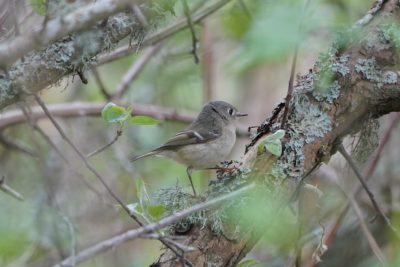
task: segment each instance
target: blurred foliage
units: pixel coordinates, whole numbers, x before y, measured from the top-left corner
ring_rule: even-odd
[[[201,58],[208,53],[212,54],[213,65],[196,65],[191,54],[192,40],[189,30],[182,31],[168,39],[160,52],[153,56],[137,79],[131,83],[123,101],[135,107],[135,103],[157,105],[198,112],[205,100],[203,74],[208,68],[213,70],[214,97],[229,101],[242,108],[253,111],[250,117],[260,115],[266,118],[272,107],[284,97],[287,88],[288,70],[287,60],[292,57],[295,45],[299,41],[299,63],[311,67],[309,62],[314,62],[320,52],[325,52],[335,33],[350,26],[368,10],[372,1],[358,0],[312,0],[305,10],[306,1],[288,0],[275,1],[269,0],[233,0],[207,20],[211,37],[210,47],[202,45],[204,24],[195,24],[195,30],[200,43],[198,53]],[[47,260],[55,262],[70,254],[71,234],[63,217],[67,217],[73,225],[78,249],[83,248],[134,227],[132,222],[107,194],[101,184],[85,168],[47,120],[42,120],[38,123],[65,155],[72,166],[67,165],[40,135],[27,124],[10,127],[3,134],[39,153],[40,158],[32,158],[19,152],[0,147],[0,175],[5,175],[7,183],[23,195],[27,201],[21,203],[0,192],[0,266],[10,267],[11,263],[21,266],[39,266]],[[154,220],[161,216],[164,208],[153,205],[154,193],[162,188],[180,186],[190,193],[190,188],[184,166],[163,158],[152,157],[133,164],[128,160],[130,154],[140,155],[154,148],[185,127],[185,123],[163,121],[155,126],[130,125],[114,145],[89,160],[126,203],[141,203],[137,210]],[[267,233],[249,256],[261,262],[257,264],[252,260],[243,261],[241,266],[283,266],[297,238],[296,216],[287,209],[277,221],[273,212],[277,206],[263,207],[256,201],[251,205],[238,209],[231,215],[233,219],[267,228]],[[121,266],[147,266],[159,256],[160,243],[155,240],[142,240],[133,241],[79,265],[84,267]],[[81,117],[58,120],[68,135],[81,150],[88,153],[110,142],[115,135],[115,128],[100,118]],[[106,101],[92,75],[88,72],[89,85],[82,85],[78,78],[65,78],[61,84],[42,93],[48,103],[79,101],[102,102]],[[139,50],[131,55],[98,68],[102,80],[109,93],[115,92],[125,72],[141,55]],[[398,177],[398,152],[381,160],[385,165],[376,172],[383,177]],[[332,213],[343,202],[337,191],[327,193],[318,205]],[[195,171],[192,176],[197,190],[203,191],[209,180],[216,175],[209,171]],[[177,2],[167,8],[172,13],[160,28],[181,17],[183,13],[180,1],[163,1],[164,4]],[[29,0],[34,12],[42,15],[43,0]],[[400,261],[397,246],[389,247],[392,252],[393,266],[398,266]],[[190,7],[194,10],[206,5],[208,1],[188,1]],[[398,38],[398,29],[389,26],[385,33],[391,38]],[[240,158],[244,149],[240,148],[231,158]],[[372,266],[354,261],[347,266]],[[273,142],[278,154],[280,141],[277,137]],[[396,216],[393,223],[400,226],[400,218]],[[323,215],[324,223],[328,221],[328,215]],[[260,123],[254,120],[243,124]],[[140,193],[145,185],[146,194]],[[125,114],[128,109],[124,108],[121,114]]]

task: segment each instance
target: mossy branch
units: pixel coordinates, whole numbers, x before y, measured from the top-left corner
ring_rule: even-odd
[[[375,1],[373,7],[363,19],[337,39],[328,52],[321,56],[310,72],[298,78],[294,87],[293,96],[289,103],[283,154],[278,158],[258,148],[266,137],[280,128],[283,116],[281,111],[272,121],[267,120],[259,127],[256,141],[251,143],[241,165],[252,170],[246,179],[250,181],[254,180],[265,190],[264,195],[283,201],[290,197],[303,176],[316,164],[328,161],[342,143],[342,139],[349,134],[360,131],[365,122],[371,118],[376,118],[391,112],[400,111],[399,64],[397,38],[389,37],[395,33],[387,34],[387,22],[400,23],[400,8],[397,0]],[[262,229],[250,228],[231,239],[224,232],[233,227],[227,222],[221,226],[224,230],[219,234],[211,227],[197,224],[192,219],[193,224],[186,233],[185,245],[198,248],[198,251],[185,254],[187,258],[198,266],[236,266],[239,262],[254,245],[268,226],[263,225]],[[178,266],[173,254],[167,251],[160,256],[156,266]],[[211,185],[208,191],[231,190],[217,182],[219,186]],[[258,202],[259,213],[263,213],[262,204]],[[219,210],[208,213],[224,212]],[[241,178],[232,176],[233,180]]]

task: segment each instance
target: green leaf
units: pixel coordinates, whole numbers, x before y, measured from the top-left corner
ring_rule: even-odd
[[[282,145],[280,139],[282,139],[285,135],[285,131],[283,130],[279,130],[274,133],[266,137],[265,139],[258,147],[257,154],[261,154],[264,148],[271,153],[276,156],[281,156],[282,152]]]
[[[237,265],[235,266],[238,267],[250,267],[254,266],[258,264],[258,261],[257,261],[253,259],[245,259],[247,260],[243,260]]]
[[[128,121],[133,124],[146,125],[152,125],[160,123],[160,121],[154,118],[147,116],[134,116]]]
[[[284,137],[285,135],[285,131],[283,130],[278,130],[273,134],[268,137],[275,139],[280,139]]]
[[[146,207],[148,213],[152,218],[156,220],[160,219],[165,212],[166,211],[166,207],[163,205],[150,205]]]
[[[264,147],[265,145],[266,150],[273,154],[274,155],[278,157],[281,156],[282,152],[282,145],[280,141],[278,140],[275,140],[271,141],[265,142]]]
[[[30,0],[31,6],[33,11],[36,13],[41,16],[45,16],[46,14],[46,0]]]
[[[130,118],[130,113],[123,107],[117,105],[111,102],[107,104],[106,104],[101,113],[103,119],[109,123],[114,123],[118,122],[121,123],[125,121],[129,118]]]

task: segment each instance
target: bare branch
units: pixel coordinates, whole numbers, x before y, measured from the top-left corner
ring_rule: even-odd
[[[188,27],[188,23],[186,18],[182,18],[174,23],[165,27],[165,28],[154,34],[144,39],[142,43],[141,42],[141,47],[145,46],[152,45],[166,39],[175,34],[187,28]],[[112,52],[107,54],[100,55],[96,64],[96,66],[104,64],[118,59],[126,56],[136,51],[140,47],[126,45],[116,49]],[[199,22],[219,9],[232,0],[221,0],[209,6],[202,9],[191,16],[192,22],[195,23]]]
[[[17,199],[18,200],[23,201],[24,199],[24,197],[19,193],[15,190],[13,189],[5,183],[5,178],[3,175],[0,179],[0,190],[1,190],[11,196]]]
[[[369,229],[364,220],[364,217],[361,210],[359,206],[352,195],[345,192],[350,204],[355,212],[356,215],[359,220],[362,231],[364,234],[366,238],[371,249],[376,257],[379,261],[384,267],[388,266],[385,259],[384,255],[381,250],[375,239]]]
[[[91,70],[95,79],[95,80],[98,85],[101,92],[105,98],[106,99],[108,100],[111,99],[111,95],[108,92],[98,72],[96,67],[93,67]]]
[[[281,124],[281,128],[284,130],[287,119],[289,109],[289,105],[292,98],[294,77],[297,59],[300,42],[300,39],[296,44],[294,49],[294,53],[291,66],[290,78],[289,78],[287,94],[285,101],[285,106],[282,120]],[[301,32],[302,28],[302,26],[306,11],[307,7],[309,6],[310,0],[307,0],[307,1],[304,8],[302,16],[301,16],[298,28],[299,32]]]
[[[112,97],[114,99],[120,99],[126,92],[129,88],[129,86],[132,82],[140,73],[144,68],[151,58],[160,50],[163,45],[163,41],[159,43],[146,49],[142,53],[134,62],[130,68],[128,70],[123,77],[121,82],[118,86],[115,93]]]
[[[49,111],[52,116],[66,118],[84,116],[100,116],[102,110],[106,102],[74,102],[72,103],[68,103],[50,104],[47,106]],[[132,115],[142,115],[151,116],[161,120],[168,120],[186,122],[190,122],[195,118],[194,113],[178,111],[173,108],[164,107],[152,105],[146,105],[134,103],[132,105],[134,109]],[[20,110],[15,109],[13,110],[9,110],[0,114],[0,131],[10,126],[25,122],[26,118]],[[35,119],[40,119],[47,118],[46,114],[43,111],[40,106],[32,106],[30,116]],[[124,106],[129,106],[125,103],[116,101],[117,104]]]
[[[11,65],[19,58],[29,52],[44,46],[56,40],[73,32],[85,29],[94,25],[97,21],[110,16],[124,9],[129,1],[127,0],[100,0],[95,3],[80,8],[64,16],[53,19],[47,22],[46,27],[42,31],[42,26],[32,32],[18,36],[10,41],[0,44],[0,57],[1,67],[5,68]]]
[[[0,143],[5,147],[11,149],[16,150],[23,153],[28,155],[32,157],[37,157],[37,153],[36,153],[29,148],[23,146],[19,144],[12,141],[2,134],[0,132]]]

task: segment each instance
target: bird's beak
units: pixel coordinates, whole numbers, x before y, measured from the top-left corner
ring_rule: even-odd
[[[241,117],[246,116],[249,114],[237,112],[236,115],[237,117]]]

